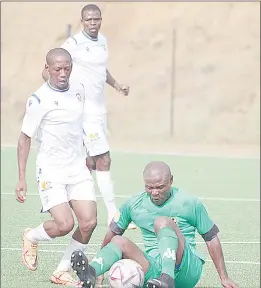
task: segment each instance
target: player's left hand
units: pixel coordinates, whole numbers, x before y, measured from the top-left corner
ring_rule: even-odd
[[[121,94],[125,96],[128,96],[129,92],[129,86],[126,85],[116,84],[115,87],[116,90]]]
[[[226,279],[221,281],[222,287],[225,288],[239,288],[239,286],[229,278]]]

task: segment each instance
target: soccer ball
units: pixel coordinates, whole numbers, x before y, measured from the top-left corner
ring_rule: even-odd
[[[110,269],[108,273],[109,283],[110,287],[113,288],[127,288],[142,287],[144,283],[144,273],[141,266],[136,262],[132,260],[128,259],[122,259],[115,263]]]

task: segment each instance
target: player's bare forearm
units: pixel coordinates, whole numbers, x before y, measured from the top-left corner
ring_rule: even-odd
[[[114,79],[108,70],[106,70],[107,74],[106,83],[112,87],[116,89],[117,89],[117,85],[118,87],[119,85],[115,79]]]
[[[107,245],[107,244],[111,242],[112,238],[117,235],[117,234],[113,232],[109,229],[107,233],[108,234],[106,234],[101,247],[102,248]]]
[[[17,152],[18,162],[19,176],[19,180],[25,180],[26,170],[26,166],[28,157],[30,150],[31,142],[31,138],[26,135],[27,134],[21,133],[18,142]]]
[[[225,265],[224,257],[220,241],[219,240],[218,236],[215,237],[215,238],[210,241],[206,241],[206,244],[210,255],[216,268],[218,273],[221,280],[224,280],[228,278],[228,276]]]

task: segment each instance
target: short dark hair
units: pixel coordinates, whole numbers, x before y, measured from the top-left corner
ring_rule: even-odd
[[[81,17],[83,17],[83,13],[86,11],[99,11],[99,12],[101,16],[101,11],[99,7],[97,5],[93,4],[89,4],[85,6],[84,6],[81,11]]]
[[[58,48],[54,48],[49,51],[46,56],[46,62],[49,66],[50,65],[53,63],[53,59],[57,56],[65,56],[69,58],[71,63],[72,61],[72,59],[70,53],[65,49],[60,47]]]

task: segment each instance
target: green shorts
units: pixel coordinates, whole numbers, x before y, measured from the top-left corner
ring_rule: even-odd
[[[185,246],[182,261],[179,266],[175,270],[175,288],[194,288],[200,279],[204,262],[194,253],[186,241],[185,242]],[[149,269],[145,275],[144,288],[146,283],[149,279],[156,278],[160,276],[162,268],[161,259],[160,254],[155,258],[145,253],[144,254],[150,263]]]

